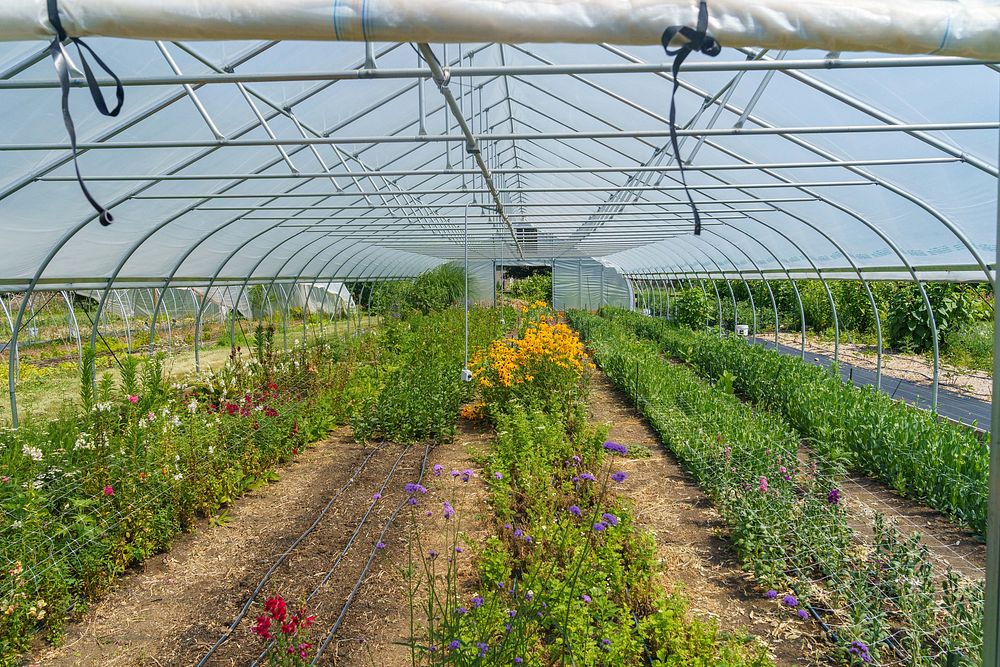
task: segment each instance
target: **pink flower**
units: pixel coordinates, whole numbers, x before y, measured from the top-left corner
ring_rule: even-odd
[[[765,493],[768,491],[768,481],[766,476],[761,476],[759,482],[758,488],[760,492]]]
[[[104,487],[103,492],[105,496],[112,496],[114,495],[114,491],[112,485],[108,485]]]
[[[128,397],[128,401],[132,404],[136,404],[140,398],[136,395],[129,395]]]

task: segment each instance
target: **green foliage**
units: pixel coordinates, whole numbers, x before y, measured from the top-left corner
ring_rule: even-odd
[[[819,367],[804,363],[799,359],[732,339],[720,339],[714,335],[688,332],[665,323],[631,314],[618,314],[614,319],[641,337],[652,339],[665,353],[686,359],[705,377],[715,379],[731,372],[736,393],[782,415],[813,447],[829,458],[846,460],[859,469],[886,482],[903,495],[924,502],[981,532],[986,530],[988,451],[968,429],[938,420],[933,414],[898,402],[871,387],[857,387]]]
[[[543,301],[548,304],[552,304],[552,277],[551,273],[536,273],[527,277],[515,280],[507,293],[510,297],[523,300],[532,303],[538,301]]]
[[[161,358],[124,357],[120,383],[116,386],[107,375],[94,387],[87,354],[80,383],[84,409],[67,405],[60,417],[46,421],[24,420],[17,431],[0,429],[0,504],[8,521],[0,524],[0,562],[7,564],[0,574],[0,665],[18,664],[17,656],[37,633],[57,640],[67,616],[78,613],[129,567],[166,548],[180,531],[190,528],[198,516],[211,517],[245,491],[273,481],[272,468],[346,418],[343,397],[350,365],[339,363],[345,343],[313,340],[263,365],[234,352],[226,368],[183,385],[167,384]]]
[[[905,284],[895,291],[889,302],[888,317],[889,338],[893,345],[905,350],[926,351],[933,347],[934,337],[928,312],[919,288],[913,283]],[[975,317],[974,294],[964,285],[953,283],[927,283],[925,289],[934,313],[934,321],[937,327],[939,342],[950,332],[974,321]]]
[[[462,302],[465,288],[465,277],[464,268],[450,262],[418,276],[415,280],[386,280],[373,283],[353,284],[351,288],[357,302],[363,304],[370,302],[370,313],[378,315],[389,315],[399,318],[414,312],[426,314],[444,309]],[[469,291],[473,292],[476,284],[470,278]]]
[[[929,575],[928,554],[916,537],[904,538],[893,528],[877,520],[871,539],[851,531],[839,495],[830,497],[843,473],[835,455],[845,441],[830,441],[833,431],[823,420],[852,418],[843,401],[814,387],[813,367],[738,340],[722,340],[621,311],[608,312],[608,319],[580,312],[569,313],[572,322],[590,339],[596,360],[613,380],[637,402],[656,431],[712,499],[729,528],[730,537],[742,561],[763,583],[795,592],[796,601],[816,600],[845,651],[853,640],[864,642],[874,658],[895,658],[883,642],[891,632],[908,665],[936,665],[940,654],[955,651],[978,656],[982,583],[961,581],[950,573],[942,585]],[[731,372],[736,393],[779,410],[786,398],[790,421],[798,427],[815,412],[820,412],[811,444],[814,469],[798,464],[801,433],[797,433],[777,414],[755,408],[698,377],[690,367],[662,362],[661,351],[676,355],[679,348],[699,372],[714,379]],[[862,425],[838,426],[839,430],[861,429],[871,457],[882,455],[862,421],[872,415],[861,410]],[[775,369],[787,359],[809,372],[790,378]],[[885,415],[887,404],[880,404],[882,418],[878,424],[894,438],[893,412]],[[947,611],[936,601],[943,595],[957,602]],[[819,370],[829,381],[827,388],[847,386]],[[915,458],[926,466],[929,461],[916,451]],[[898,462],[890,458],[887,467],[898,470]],[[634,376],[637,363],[641,369],[638,384]],[[939,424],[928,415],[926,424]],[[657,341],[635,339],[636,334]],[[794,396],[808,396],[794,404]],[[895,422],[904,432],[908,424]]]
[[[992,321],[978,321],[960,325],[945,334],[945,349],[948,361],[956,365],[988,372],[992,372],[994,327]]]
[[[714,299],[710,298],[706,292],[701,289],[692,287],[680,291],[674,296],[673,311],[673,317],[679,323],[692,329],[703,329],[711,319],[716,309]]]
[[[373,334],[379,354],[368,369],[356,376],[351,391],[354,405],[351,420],[355,437],[360,440],[379,438],[401,442],[429,439],[448,440],[453,436],[460,406],[471,388],[461,381],[464,347],[463,313],[456,308],[428,315],[414,315],[402,320],[389,320],[382,329]],[[498,311],[478,309],[470,310],[470,346],[472,351],[494,339],[500,332]]]

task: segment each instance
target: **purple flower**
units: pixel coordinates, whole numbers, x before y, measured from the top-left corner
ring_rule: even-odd
[[[417,499],[415,497],[412,497],[408,498],[407,503],[412,506],[413,505],[417,505],[418,503]]]
[[[458,615],[464,615],[468,613],[468,610],[464,607],[458,607],[456,611]]]
[[[805,620],[809,618],[809,616],[808,612],[804,609],[799,609],[797,613],[798,617],[801,619]]]
[[[524,542],[527,544],[532,544],[533,542],[533,538],[529,535],[525,535],[524,538]]]
[[[790,607],[797,607],[798,603],[797,599],[791,595],[785,595],[782,599],[784,604]]]
[[[771,589],[764,594],[765,598],[770,599],[772,600],[777,598],[777,593],[775,590]]]
[[[534,594],[532,590],[528,590],[525,594],[525,599],[529,602],[531,602],[534,598]]]
[[[512,630],[512,625],[508,623],[506,623],[505,626],[505,633],[510,633]]]
[[[376,548],[379,549],[384,549],[386,545],[385,544],[384,542],[380,541],[376,544]]]
[[[505,529],[510,530],[512,527],[513,526],[509,523],[505,523],[504,526]]]
[[[503,476],[501,472],[495,472],[493,476],[494,476],[494,479],[498,480],[502,480],[503,478]]]
[[[592,474],[588,473],[581,473],[580,477],[579,475],[580,480],[589,481],[596,481],[596,479]]]
[[[435,464],[433,467],[433,473],[435,477],[439,477],[441,473],[443,470],[443,466],[440,464]]]
[[[619,471],[612,474],[611,477],[616,483],[620,483],[624,482],[627,477],[627,473],[623,471]]]
[[[463,550],[460,546],[456,546],[453,550],[457,553],[462,553],[463,551]]]
[[[571,460],[574,464],[579,465],[582,461],[581,457],[577,455],[572,455]]]
[[[571,514],[576,517],[582,516],[582,512],[580,508],[576,505],[571,505],[568,509]]]
[[[452,640],[449,644],[449,648],[453,650],[459,648],[461,644],[459,640],[455,639],[457,640]]]
[[[488,645],[483,642],[476,642],[476,646],[479,651],[478,656],[482,657],[488,654]]]
[[[514,659],[514,663],[517,664],[521,664],[523,663],[523,659],[520,657],[515,657]]]
[[[447,501],[443,501],[443,515],[446,520],[450,519],[454,515],[455,511],[451,504]]]
[[[407,494],[414,495],[418,493],[421,494],[427,494],[427,489],[420,484],[416,483],[408,483],[404,486],[404,490]]]
[[[605,513],[601,515],[605,522],[611,526],[617,526],[619,522],[618,517],[609,513]]]
[[[471,477],[474,476],[474,471],[470,469],[465,469],[467,470],[462,471],[462,482],[468,482]]]
[[[592,600],[590,596],[586,594],[581,594],[581,598],[584,602],[588,604],[592,602]]]
[[[620,444],[609,440],[605,442],[603,446],[605,450],[622,455],[626,455],[628,450],[626,446]]]
[[[827,503],[834,505],[839,504],[842,495],[840,490],[836,488],[831,488],[828,494],[827,499]]]
[[[382,497],[380,493],[376,492],[372,497],[373,501],[377,501],[381,499],[381,497]]]
[[[476,595],[471,599],[471,603],[474,608],[480,608],[484,603],[484,599],[480,596]]]
[[[610,646],[611,644],[611,640],[607,638],[605,638],[601,640],[601,644],[606,647]]]
[[[598,522],[593,525],[593,530],[596,532],[602,532],[607,529],[607,525],[603,522]]]
[[[449,474],[453,477],[457,477],[461,475],[461,472],[457,470],[452,470]]]
[[[518,529],[514,530],[513,535],[516,538],[521,538],[524,534],[522,529]]]
[[[857,640],[853,641],[848,649],[848,653],[857,656],[863,663],[871,663],[872,661],[869,650],[869,647],[863,642]]]
[[[432,560],[436,559],[438,555],[437,551],[433,549],[428,550],[428,555],[431,560]]]
[[[517,611],[512,609],[508,611],[508,616],[512,619],[516,617],[517,615]]]

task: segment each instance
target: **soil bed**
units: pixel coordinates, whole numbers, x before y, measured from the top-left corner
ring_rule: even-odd
[[[818,663],[827,646],[820,627],[811,621],[802,621],[772,601],[765,600],[751,577],[742,570],[731,546],[726,540],[724,523],[706,496],[663,445],[625,396],[601,372],[595,372],[591,387],[591,416],[595,423],[609,423],[609,438],[624,445],[648,447],[650,457],[622,460],[622,467],[630,477],[618,490],[635,504],[637,521],[655,534],[665,588],[680,584],[695,616],[715,618],[724,631],[744,632],[762,639],[778,665],[812,665]]]

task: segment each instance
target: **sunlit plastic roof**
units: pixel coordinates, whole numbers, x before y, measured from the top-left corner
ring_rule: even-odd
[[[95,38],[87,40],[126,84],[126,105],[118,119],[99,116],[85,88],[70,93],[81,149],[80,166],[89,188],[116,216],[112,227],[99,226],[76,181],[46,42],[0,42],[0,289],[22,289],[37,275],[40,285],[87,287],[243,282],[244,278],[309,280],[412,275],[464,255],[466,209],[470,259],[596,257],[630,274],[807,276],[892,278],[986,280],[995,250],[1000,71],[996,64],[933,56],[898,56],[727,48],[715,59],[692,56],[681,73],[677,117],[687,182],[703,216],[704,231],[696,236],[666,124],[672,78],[662,48],[600,45],[432,45],[436,58],[450,70],[449,87],[477,141],[508,220],[498,217],[486,180],[416,45],[377,42],[368,58],[361,42],[164,42]]]

